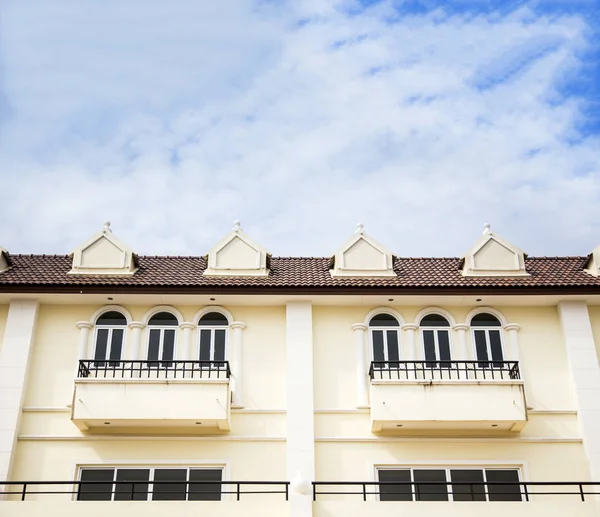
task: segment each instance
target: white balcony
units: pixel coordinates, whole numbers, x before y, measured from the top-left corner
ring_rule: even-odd
[[[181,501],[118,501],[112,502],[80,501],[53,501],[51,496],[47,496],[44,501],[0,501],[0,516],[5,517],[29,517],[34,516],[57,517],[105,517],[109,515],[113,517],[131,517],[135,516],[154,517],[176,516],[181,517],[196,517],[203,515],[214,517],[238,517],[242,515],[246,517],[286,517],[290,516],[289,503],[285,501],[271,501],[270,499],[246,501],[203,501],[199,502]]]
[[[176,361],[165,363],[142,361],[123,361],[115,363],[106,362],[100,365],[91,361],[80,361],[79,375],[75,381],[72,414],[72,420],[81,430],[141,428],[192,427],[198,430],[209,429],[225,431],[230,429],[230,400],[229,367],[226,362],[216,363],[196,361]]]
[[[488,363],[484,364],[472,361],[453,361],[445,363],[428,363],[424,361],[405,361],[382,364],[374,363],[371,368],[371,389],[370,398],[372,431],[401,433],[414,430],[429,431],[496,433],[500,431],[520,431],[527,422],[527,413],[523,382],[520,378],[517,362]]]

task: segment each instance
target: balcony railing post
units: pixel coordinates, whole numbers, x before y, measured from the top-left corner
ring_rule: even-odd
[[[24,501],[25,501],[26,496],[27,484],[28,483],[23,483],[23,486],[21,500]]]

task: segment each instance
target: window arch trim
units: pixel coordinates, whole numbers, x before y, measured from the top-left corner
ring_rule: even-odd
[[[398,320],[399,326],[397,327],[399,331],[405,323],[403,316],[398,312],[391,308],[387,307],[380,307],[370,311],[365,318],[364,323],[367,328],[371,328],[370,326],[370,322],[373,317],[380,314],[388,314],[394,317]]]
[[[93,313],[90,319],[90,324],[96,327],[96,322],[100,316],[108,312],[118,312],[122,314],[125,318],[128,326],[132,321],[131,314],[124,307],[117,305],[105,305]]]
[[[472,329],[471,322],[474,316],[484,313],[488,313],[496,317],[500,322],[501,326],[496,328],[504,328],[508,323],[508,321],[504,315],[499,311],[493,308],[489,307],[479,307],[469,312],[465,320],[467,325]]]
[[[198,328],[200,319],[204,316],[209,313],[214,312],[221,314],[227,319],[229,326],[235,321],[231,312],[224,308],[220,306],[206,306],[199,311],[195,314],[192,321],[197,328]]]
[[[182,324],[184,320],[182,315],[180,311],[175,308],[171,306],[165,305],[162,305],[154,307],[145,314],[142,320],[145,325],[147,325],[152,317],[157,314],[163,312],[169,313],[176,317],[178,322],[178,326]],[[174,329],[178,327],[173,326]]]
[[[420,311],[416,316],[414,320],[415,324],[421,329],[421,322],[424,317],[434,314],[438,314],[442,316],[448,320],[450,326],[449,328],[450,330],[457,324],[452,314],[448,311],[444,309],[437,307],[429,307]]]

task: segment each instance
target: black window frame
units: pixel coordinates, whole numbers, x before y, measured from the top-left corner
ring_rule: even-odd
[[[470,483],[464,479],[456,479],[456,483],[452,476],[452,472],[480,472],[482,476],[484,485],[473,486],[473,498],[461,497],[459,502],[490,502],[505,501],[522,502],[527,500],[520,484],[522,480],[522,468],[518,466],[466,465],[455,466],[437,466],[433,465],[413,467],[408,466],[388,467],[376,467],[376,480],[381,481],[380,472],[398,472],[409,473],[410,481],[405,474],[401,482],[412,483],[408,485],[379,485],[377,499],[381,501],[442,501],[455,502],[454,494],[454,487],[467,487]],[[516,480],[508,481],[504,484],[513,488],[512,492],[493,492],[504,485],[488,484],[488,472],[511,472],[516,473]],[[415,481],[415,471],[420,472],[434,471],[444,472],[446,485],[427,485],[427,481]],[[463,495],[470,494],[470,487],[469,492],[463,491],[459,493]],[[510,496],[514,498],[499,498],[498,496]],[[417,497],[419,492],[427,497]],[[392,498],[396,494],[399,498]]]
[[[127,465],[123,466],[100,466],[85,466],[79,468],[78,480],[82,482],[85,472],[112,472],[112,480],[98,485],[92,484],[88,485],[84,484],[78,485],[73,498],[77,501],[156,501],[160,500],[165,501],[222,501],[225,494],[223,489],[225,465],[180,466],[176,465],[168,466]],[[163,490],[155,491],[154,486],[157,471],[185,471],[185,479],[181,486],[174,484],[179,490],[166,490],[170,485],[159,485]],[[120,473],[125,471],[147,471],[148,475],[145,489],[140,490],[146,480],[136,481],[134,486],[130,489],[125,485],[115,485]],[[212,483],[204,485],[188,485],[187,481],[191,481],[192,474],[199,471],[212,472],[220,472],[220,478]],[[110,485],[110,493],[106,490],[102,492],[92,490],[96,486]],[[155,494],[174,494],[181,495],[183,487],[183,497],[159,497],[155,498]],[[214,487],[219,487],[219,492],[207,494],[208,490],[202,491],[202,487]],[[81,497],[82,493],[88,495],[95,493],[105,496],[100,498]],[[119,493],[126,496],[133,492],[133,497],[119,497]],[[206,497],[199,497],[204,493]],[[145,497],[139,496],[145,493]],[[194,497],[190,498],[193,493]]]

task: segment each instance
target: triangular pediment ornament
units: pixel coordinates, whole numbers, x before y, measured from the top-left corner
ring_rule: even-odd
[[[333,267],[330,271],[332,276],[337,277],[364,277],[397,276],[393,269],[393,256],[391,252],[364,231],[364,225],[358,224],[354,235],[335,253]]]
[[[115,236],[114,236],[110,227],[110,222],[106,221],[102,230],[98,232],[78,247],[72,252],[73,262],[70,274],[116,275],[133,275],[137,269],[134,251]]]
[[[584,271],[591,275],[596,277],[600,277],[600,246],[597,246],[590,254],[586,263]]]
[[[528,276],[525,266],[525,253],[519,248],[492,232],[490,224],[486,223],[481,237],[469,251],[465,254],[463,262],[462,272],[464,276]]]
[[[1,246],[0,247],[0,273],[1,273],[9,269],[11,265],[10,257],[9,253],[6,249]]]
[[[269,272],[268,265],[268,251],[242,231],[240,221],[235,221],[232,231],[208,251],[208,265],[203,275],[210,276],[268,276]]]

